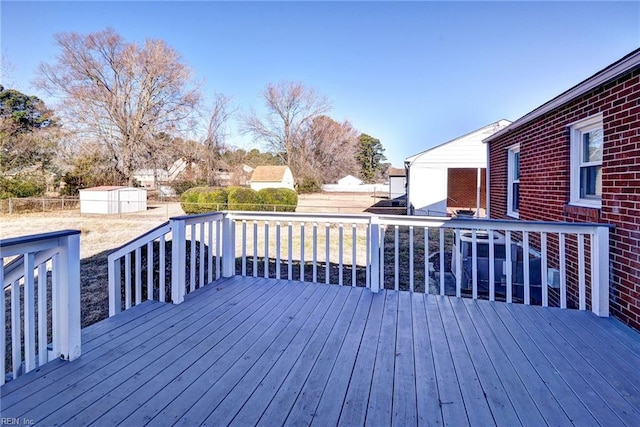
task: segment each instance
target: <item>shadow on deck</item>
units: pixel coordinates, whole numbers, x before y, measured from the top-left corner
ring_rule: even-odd
[[[2,416],[49,425],[119,425],[201,425],[282,425],[392,425],[444,424],[461,425],[640,425],[640,336],[614,319],[599,318],[589,312],[527,306],[386,290],[374,295],[365,288],[237,277],[218,281],[189,295],[182,305],[147,302],[82,330],[83,356],[72,362],[54,361],[1,387]]]

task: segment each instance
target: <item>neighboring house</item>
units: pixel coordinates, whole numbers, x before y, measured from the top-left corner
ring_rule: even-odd
[[[133,172],[133,178],[143,187],[149,189],[156,189],[161,184],[166,184],[174,181],[187,169],[188,163],[183,159],[178,159],[168,169],[141,169]],[[196,167],[193,162],[190,167]]]
[[[500,120],[472,132],[407,158],[405,162],[407,185],[407,198],[408,214],[413,215],[445,216],[457,208],[466,209],[472,208],[478,211],[486,206],[485,193],[485,180],[487,156],[486,147],[481,141],[510,124],[509,120]]]
[[[388,170],[389,194],[389,199],[395,199],[404,196],[406,193],[406,170],[402,168],[396,168],[390,167]]]
[[[291,171],[288,166],[257,166],[254,170],[251,176],[250,187],[255,190],[259,190],[265,188],[283,188],[294,189],[294,179]]]
[[[142,211],[146,211],[147,207],[147,190],[145,189],[120,186],[100,186],[79,190],[80,204],[80,214],[107,214],[128,213]]]
[[[342,187],[357,186],[362,185],[363,181],[360,179],[351,175],[347,175],[337,181],[337,184]]]
[[[517,120],[511,125],[486,139],[489,152],[489,216],[493,218],[577,222],[599,222],[612,224],[610,246],[612,288],[610,298],[612,314],[636,329],[640,329],[640,48]],[[566,246],[568,265],[578,256],[575,242],[568,242]]]

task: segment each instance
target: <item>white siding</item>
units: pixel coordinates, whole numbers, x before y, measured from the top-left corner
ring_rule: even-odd
[[[430,215],[445,214],[447,210],[447,168],[486,168],[487,158],[487,149],[482,141],[510,124],[508,120],[501,120],[475,131],[415,155],[407,158],[405,162],[409,168],[407,194],[409,207],[413,206],[417,214],[426,215],[428,211]]]

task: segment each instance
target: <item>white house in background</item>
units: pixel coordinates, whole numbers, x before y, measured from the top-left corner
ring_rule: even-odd
[[[499,120],[467,134],[406,158],[405,165],[407,184],[407,207],[409,215],[445,216],[457,209],[473,209],[479,216],[481,209],[486,208],[486,181],[487,147],[482,141],[510,124],[509,120]]]
[[[138,188],[119,186],[100,186],[80,190],[80,214],[108,214],[129,213],[147,210],[147,190],[142,188]]]
[[[342,178],[337,181],[338,186],[343,187],[345,187],[358,186],[363,184],[363,181],[360,179],[351,175],[346,175],[346,176]]]
[[[258,190],[266,188],[283,188],[294,189],[294,179],[291,171],[288,166],[257,166],[254,170],[251,176],[250,185],[251,189]]]
[[[389,192],[389,199],[395,199],[404,196],[406,193],[406,170],[402,168],[396,168],[390,167],[388,170]]]

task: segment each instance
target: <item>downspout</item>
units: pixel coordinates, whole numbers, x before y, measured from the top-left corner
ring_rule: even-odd
[[[410,163],[407,161],[404,162],[405,174],[405,183],[406,203],[407,215],[413,215],[412,208],[411,209],[412,206],[410,202],[410,176],[409,178],[410,170]]]
[[[478,167],[480,168],[477,168],[477,178],[476,199],[476,217],[479,217],[479,213],[481,208],[481,172],[482,168]]]
[[[487,151],[487,157],[486,178],[485,176],[486,184],[486,208],[485,213],[487,218],[490,218],[490,162],[490,144],[485,142]]]

